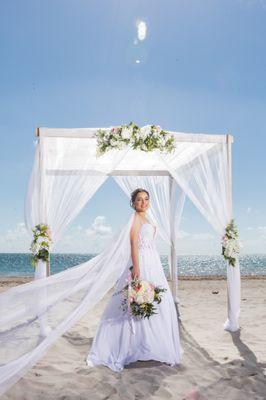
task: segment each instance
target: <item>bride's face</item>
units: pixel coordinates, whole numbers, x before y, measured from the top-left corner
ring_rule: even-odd
[[[149,197],[147,193],[145,192],[139,192],[136,197],[136,198],[134,202],[134,206],[136,211],[145,211],[148,209],[149,205]]]

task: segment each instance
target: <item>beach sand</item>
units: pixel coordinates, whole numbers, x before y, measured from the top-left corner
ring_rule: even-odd
[[[102,301],[50,347],[41,360],[22,378],[0,398],[4,400],[37,400],[56,399],[67,400],[140,399],[211,400],[228,399],[251,400],[266,399],[266,344],[265,340],[266,324],[266,279],[242,279],[242,301],[240,321],[241,328],[238,332],[230,333],[223,330],[223,324],[226,318],[226,281],[222,279],[189,279],[184,278],[179,281],[179,301],[181,343],[184,350],[183,360],[180,366],[171,367],[155,361],[137,362],[126,367],[121,374],[114,372],[104,365],[90,368],[85,365],[85,358],[91,345],[102,311],[111,294],[110,291]],[[1,278],[1,290],[28,281],[29,278]]]

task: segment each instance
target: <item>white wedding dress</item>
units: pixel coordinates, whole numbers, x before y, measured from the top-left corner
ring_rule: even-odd
[[[162,297],[161,304],[154,303],[156,308],[157,313],[148,318],[131,317],[121,309],[121,295],[115,293],[124,287],[130,277],[130,272],[128,266],[122,273],[116,283],[114,292],[102,315],[90,350],[86,360],[87,365],[91,367],[100,364],[107,366],[117,372],[122,371],[125,365],[140,360],[155,360],[166,363],[172,366],[180,363],[183,351],[180,344],[178,323],[176,310],[171,291],[164,273],[159,254],[155,246],[155,239],[157,232],[156,227],[149,223],[143,223],[140,229],[138,240],[140,279],[146,280],[151,282],[158,286],[165,287],[167,291],[161,293]]]

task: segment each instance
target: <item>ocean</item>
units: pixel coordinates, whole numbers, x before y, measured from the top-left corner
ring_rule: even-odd
[[[221,255],[180,255],[177,257],[178,275],[183,276],[212,276],[217,275],[222,276],[226,276],[226,263]],[[34,276],[34,269],[30,263],[30,254],[24,253],[0,253],[0,276]],[[66,269],[84,262],[95,256],[97,254],[69,254],[55,253],[51,255],[51,274],[54,274]],[[248,255],[240,255],[240,262],[241,274],[244,275],[255,276],[266,275],[266,254],[252,254]],[[169,277],[169,269],[167,256],[162,255],[161,260],[166,276]]]

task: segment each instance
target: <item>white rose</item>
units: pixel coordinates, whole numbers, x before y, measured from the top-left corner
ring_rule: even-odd
[[[140,131],[138,131],[135,133],[135,137],[138,141],[140,139],[141,135],[140,136]]]
[[[160,145],[164,146],[165,144],[165,140],[163,136],[161,135],[158,140],[159,145]]]
[[[166,134],[164,138],[165,142],[166,142],[170,139],[171,139],[172,136],[170,134]]]
[[[130,139],[130,138],[132,134],[132,128],[123,128],[122,133],[121,135],[123,139]]]
[[[122,150],[125,146],[126,144],[123,142],[119,142],[118,145],[118,149]]]
[[[38,254],[41,247],[40,247],[39,243],[33,243],[31,247],[31,250],[34,255],[37,255]]]
[[[145,126],[141,128],[140,129],[140,134],[141,138],[145,140],[148,135],[149,135],[151,130],[150,125],[146,125],[148,126]]]
[[[147,147],[144,143],[141,145],[141,149],[146,151],[147,149]]]
[[[230,239],[229,239],[227,243],[225,251],[225,255],[228,257],[231,257],[234,252],[234,241]]]
[[[110,137],[110,132],[108,131],[106,131],[104,135],[104,140],[108,140]]]
[[[115,147],[117,145],[117,141],[115,139],[111,139],[110,142],[111,146]]]
[[[41,236],[40,235],[37,239],[37,243],[40,243],[45,240],[45,238]]]
[[[238,253],[239,253],[240,249],[240,245],[239,242],[236,241],[234,247],[235,252]]]

